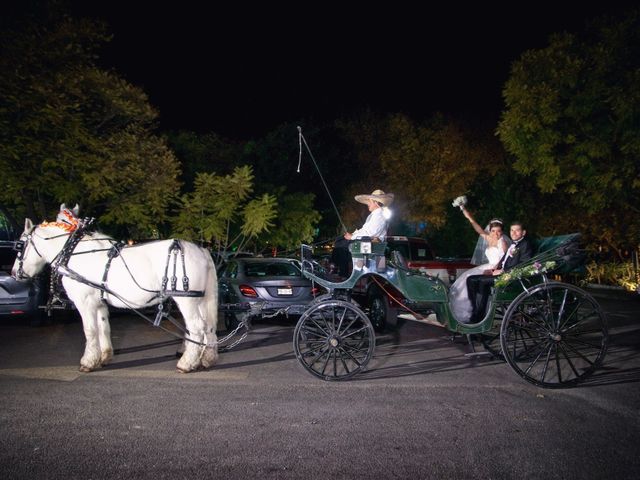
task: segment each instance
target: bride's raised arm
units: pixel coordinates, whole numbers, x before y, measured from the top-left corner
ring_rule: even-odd
[[[461,206],[462,213],[463,213],[465,217],[469,220],[471,224],[474,229],[480,236],[485,237],[487,236],[487,232],[475,221],[470,213],[464,206]]]

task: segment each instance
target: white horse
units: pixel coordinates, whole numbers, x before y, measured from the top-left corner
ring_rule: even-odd
[[[169,256],[169,250],[174,240],[158,241],[122,248],[119,255],[113,258],[108,269],[107,280],[103,282],[109,251],[116,242],[102,233],[85,233],[69,258],[68,268],[91,283],[106,286],[105,292],[68,276],[62,277],[62,284],[70,300],[74,303],[82,318],[86,342],[85,350],[80,362],[80,371],[88,372],[107,364],[113,356],[107,303],[118,308],[140,308],[157,305],[161,300],[158,294],[162,289],[162,277],[178,276],[178,291],[182,290],[183,263],[181,254]],[[182,313],[187,331],[183,354],[177,364],[177,369],[184,373],[213,366],[218,356],[216,331],[217,319],[217,278],[214,262],[207,251],[190,242],[180,241],[184,258],[184,266],[189,282],[189,291],[203,291],[205,296],[178,296],[172,297]],[[22,236],[23,248],[12,269],[14,278],[28,278],[37,275],[47,263],[51,264],[58,257],[73,232],[81,223],[77,216],[78,209],[68,210],[63,204],[55,222],[47,222],[34,226],[30,219],[26,219]],[[166,287],[168,295],[172,295],[170,282]]]

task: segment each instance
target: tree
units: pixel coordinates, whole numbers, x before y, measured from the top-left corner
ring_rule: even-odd
[[[84,213],[100,217],[102,223],[127,227],[129,235],[146,236],[154,234],[166,218],[167,207],[178,192],[179,164],[164,140],[153,132],[157,116],[143,91],[129,84],[113,72],[102,70],[95,65],[97,47],[110,39],[103,24],[87,20],[75,20],[58,14],[54,9],[42,15],[23,19],[1,33],[0,67],[3,73],[0,79],[0,173],[3,182],[0,199],[20,214],[39,219],[47,217],[63,202],[81,204]]]
[[[316,227],[321,217],[319,213],[313,208],[314,204],[315,195],[311,193],[296,193],[286,194],[283,191],[279,201],[279,212],[275,227],[271,233],[265,239],[270,244],[277,247],[281,247],[287,250],[294,250],[298,249],[301,243],[308,243],[313,240]]]
[[[336,121],[336,127],[349,146],[350,163],[339,162],[344,167],[339,170],[344,183],[340,213],[347,230],[352,231],[362,225],[369,213],[366,207],[354,201],[354,197],[359,194],[369,193],[376,189],[391,191],[391,187],[381,165],[381,158],[390,141],[389,117],[376,114],[368,110]],[[341,230],[335,233],[344,234]]]
[[[167,137],[170,146],[181,163],[182,167],[182,180],[184,185],[192,186],[198,173],[207,173],[217,172],[221,174],[230,174],[233,168],[240,165],[243,145],[224,138],[214,132],[202,134],[189,131],[170,132]]]
[[[404,115],[396,115],[390,118],[389,127],[388,142],[381,154],[381,170],[385,177],[390,188],[397,192],[402,192],[397,201],[398,207],[407,220],[416,221],[426,220],[435,228],[443,227],[446,223],[446,214],[452,199],[461,194],[466,192],[480,173],[491,175],[503,164],[504,155],[501,150],[479,134],[463,126],[457,122],[436,114],[428,123],[417,125]]]
[[[321,221],[319,227],[323,234],[333,236],[337,220],[330,198],[321,182],[317,171],[304,145],[301,153],[297,125],[303,125],[303,134],[313,154],[319,169],[326,181],[334,201],[339,203],[352,179],[361,173],[353,165],[351,152],[340,131],[332,125],[321,124],[304,129],[307,122],[300,122],[282,124],[260,139],[247,142],[241,161],[253,166],[256,177],[260,179],[260,183],[257,187],[260,191],[275,192],[284,186],[286,192],[291,194],[313,192],[315,196],[315,207],[320,211]],[[296,167],[301,159],[301,164],[299,173]]]
[[[174,221],[174,233],[179,237],[204,243],[210,243],[219,251],[242,250],[249,241],[274,226],[274,221],[277,216],[277,206],[276,197],[266,193],[256,198],[250,198],[253,188],[254,177],[250,166],[236,167],[230,175],[220,176],[213,173],[197,173],[193,192],[181,196],[181,207]]]
[[[532,176],[543,193],[547,194],[545,204],[554,204],[549,213],[568,228],[584,226],[589,237],[606,242],[620,253],[623,246],[637,244],[640,224],[640,15],[637,9],[621,20],[603,18],[589,25],[583,35],[564,34],[552,35],[547,48],[527,51],[512,65],[510,77],[503,90],[506,106],[497,131],[507,150],[515,156],[514,169],[523,174]],[[584,225],[584,219],[597,222]]]

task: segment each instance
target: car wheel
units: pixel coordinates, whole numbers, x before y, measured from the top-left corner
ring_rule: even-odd
[[[383,332],[387,327],[387,319],[389,306],[386,296],[378,290],[375,289],[370,292],[368,297],[369,317],[375,331],[379,333]]]
[[[230,312],[225,312],[224,317],[224,323],[226,331],[232,331],[237,328],[240,322],[238,321],[237,317],[234,313]]]

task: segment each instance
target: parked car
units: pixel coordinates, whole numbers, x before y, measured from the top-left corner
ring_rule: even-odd
[[[31,281],[21,280],[19,281],[11,277],[10,273],[16,257],[15,245],[21,233],[13,218],[0,206],[0,316],[19,315],[30,318],[34,323],[39,322],[44,315],[44,311],[38,307],[46,303],[48,292],[48,283],[46,273]]]
[[[297,259],[281,258],[231,258],[222,267],[218,273],[220,316],[225,322],[225,327],[229,329],[234,328],[237,323],[237,318],[234,310],[246,309],[252,306],[259,307],[259,315],[273,315],[279,312],[289,315],[301,315],[308,303],[321,293],[318,286],[313,285],[311,281],[303,277],[297,263]]]
[[[215,264],[217,269],[220,270],[229,259],[238,258],[250,258],[256,256],[251,252],[223,251],[219,252],[213,248],[210,252]]]
[[[469,259],[436,257],[427,240],[417,237],[390,236],[386,238],[387,246],[385,252],[385,256],[388,262],[392,257],[392,251],[399,251],[406,262],[406,267],[418,270],[432,276],[437,277],[449,287],[460,274],[473,267]],[[390,284],[379,284],[364,276],[355,286],[352,292],[353,299],[369,311],[369,317],[375,329],[381,331],[388,327],[396,327],[398,310],[402,308],[398,302],[403,302],[403,296]]]
[[[389,259],[392,251],[399,251],[403,256],[406,261],[408,268],[417,269],[430,275],[439,278],[448,286],[453,283],[458,276],[465,271],[474,267],[470,263],[470,259],[466,258],[454,258],[436,257],[432,249],[427,240],[417,237],[391,236],[386,239],[387,244],[386,255]]]

